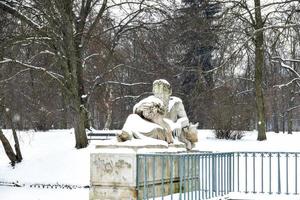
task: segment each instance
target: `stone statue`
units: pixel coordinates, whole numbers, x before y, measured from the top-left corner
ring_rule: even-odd
[[[186,144],[187,149],[193,149],[194,143],[198,141],[197,134],[197,124],[194,125],[190,123],[188,119],[181,98],[171,96],[172,92],[171,86],[165,79],[160,79],[153,82],[153,95],[146,98],[142,100],[135,105],[133,109],[133,114],[129,115],[123,127],[122,132],[118,137],[118,141],[124,141],[128,140],[132,138],[138,138],[149,137],[166,141],[169,143],[173,143],[173,138],[177,136],[180,141]]]

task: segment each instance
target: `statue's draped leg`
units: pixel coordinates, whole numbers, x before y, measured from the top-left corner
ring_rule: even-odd
[[[133,114],[129,115],[122,129],[122,133],[117,136],[118,141],[125,141],[129,140],[133,138],[140,139],[144,136],[165,141],[169,142],[167,143],[172,143],[173,141],[171,130],[167,124],[162,123],[158,124],[151,122],[140,117],[140,116],[136,114]],[[160,126],[160,125],[161,124],[165,126],[165,127]]]

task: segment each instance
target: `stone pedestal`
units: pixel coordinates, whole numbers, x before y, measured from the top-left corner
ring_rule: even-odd
[[[137,154],[146,152],[150,153],[152,152],[181,151],[185,151],[184,144],[180,143],[171,146],[161,144],[159,145],[152,144],[143,145],[143,141],[137,141],[141,144],[120,143],[110,144],[109,145],[104,143],[97,145],[95,151],[90,154],[90,195],[89,200],[137,200],[136,179],[137,181]],[[161,171],[162,166],[157,163],[154,170]],[[149,168],[153,165],[149,164]]]

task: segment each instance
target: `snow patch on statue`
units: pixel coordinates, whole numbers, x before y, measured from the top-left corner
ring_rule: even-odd
[[[192,149],[194,145],[198,140],[197,133],[197,124],[189,123],[181,98],[171,96],[172,92],[170,84],[165,79],[160,79],[153,82],[153,95],[142,100],[135,105],[133,109],[133,114],[129,115],[122,129],[122,133],[118,135],[118,141],[125,141],[133,138],[142,139],[145,137],[149,137],[169,142],[169,144],[174,142],[174,137],[178,137],[178,140],[186,144],[187,149]]]

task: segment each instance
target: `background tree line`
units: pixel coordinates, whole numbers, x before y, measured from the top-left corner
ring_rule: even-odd
[[[295,0],[276,1],[252,0],[227,0],[223,1],[207,0],[160,1],[156,0],[117,1],[95,0],[56,0],[48,1],[38,0],[24,1],[0,0],[0,103],[3,108],[0,112],[0,123],[2,128],[11,128],[10,120],[5,114],[8,108],[12,114],[12,120],[16,129],[28,129],[47,130],[53,128],[75,128],[76,148],[86,147],[87,143],[85,128],[91,127],[98,129],[120,129],[135,103],[151,93],[153,80],[160,78],[168,79],[173,88],[173,95],[181,97],[191,121],[200,123],[200,128],[216,129],[221,135],[230,133],[234,130],[258,130],[258,140],[265,140],[265,130],[277,131],[282,130],[291,133],[299,128],[299,66],[299,1]]]

